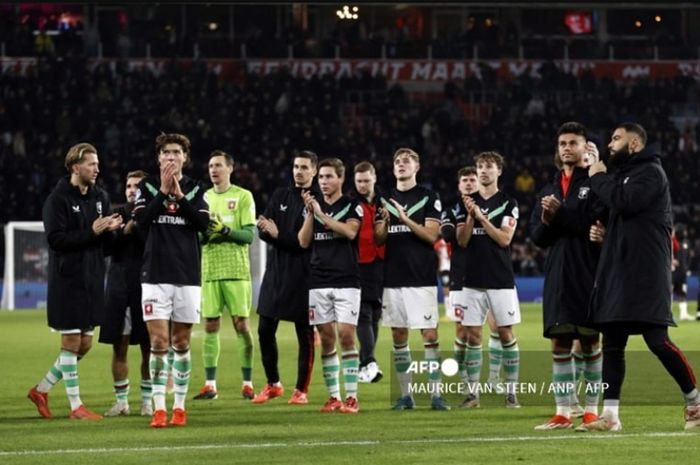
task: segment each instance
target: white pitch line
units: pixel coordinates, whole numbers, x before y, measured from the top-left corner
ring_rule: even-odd
[[[83,454],[98,453],[117,453],[200,450],[233,449],[255,449],[301,447],[309,447],[314,448],[344,446],[370,446],[387,445],[430,444],[441,443],[446,444],[511,442],[532,441],[549,441],[614,440],[636,438],[698,437],[691,433],[679,432],[659,432],[657,433],[641,433],[577,434],[550,436],[545,434],[533,436],[511,436],[472,438],[439,438],[408,440],[390,440],[386,441],[374,440],[340,441],[296,442],[251,443],[233,444],[218,444],[171,446],[98,448],[37,450],[0,451],[0,457],[48,455]]]

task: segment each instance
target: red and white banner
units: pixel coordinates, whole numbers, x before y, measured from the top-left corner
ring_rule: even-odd
[[[462,60],[334,60],[302,59],[296,60],[276,59],[226,60],[201,60],[181,59],[173,63],[187,70],[197,63],[202,63],[226,80],[242,82],[248,77],[274,74],[284,69],[292,76],[308,78],[312,76],[329,74],[337,79],[361,75],[364,71],[374,76],[381,74],[389,81],[437,82],[463,79],[472,76],[482,79],[485,75],[494,74],[500,78],[510,78],[526,75],[536,78],[540,77],[547,62],[535,60],[484,60],[480,61]],[[562,71],[579,76],[585,71],[591,71],[597,78],[607,76],[620,80],[639,78],[662,78],[680,76],[689,76],[700,81],[700,61],[608,61],[564,60],[553,62]],[[21,58],[5,57],[0,59],[1,72],[25,75],[37,65],[37,58]],[[170,59],[131,59],[126,61],[127,70],[146,68],[159,76],[171,63]],[[115,59],[92,59],[87,61],[92,69],[100,64],[104,64],[113,69],[119,61]]]
[[[248,60],[246,63],[248,75],[264,75],[273,74],[284,68],[294,77],[310,77],[316,75],[330,74],[337,79],[359,75],[365,71],[374,76],[380,74],[390,81],[440,81],[461,80],[473,75],[481,79],[485,73],[493,73],[501,78],[509,78],[527,75],[536,78],[541,77],[542,68],[548,62],[535,60],[494,60],[472,61],[440,60]],[[554,64],[562,71],[578,76],[589,70],[597,77],[609,76],[618,79],[626,79],[643,77],[656,78],[683,75],[700,79],[700,61],[591,61],[577,60],[575,61],[555,61]]]

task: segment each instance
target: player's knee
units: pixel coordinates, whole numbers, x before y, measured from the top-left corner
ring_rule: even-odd
[[[611,360],[615,359],[616,360],[624,359],[625,346],[617,344],[605,343],[602,349],[604,356]]]
[[[234,328],[237,333],[246,333],[250,331],[250,329],[248,323],[248,318],[237,317],[235,318],[234,319]]]
[[[424,342],[427,343],[431,342],[432,343],[436,342],[438,339],[438,334],[437,329],[424,329],[422,330],[421,331],[422,337]]]
[[[92,347],[92,341],[88,341],[90,342],[85,342],[80,345],[78,352],[78,356],[83,356],[87,354],[90,350]]]
[[[511,326],[507,326],[503,327],[498,327],[498,334],[503,344],[510,342],[514,337],[513,331]]]
[[[468,337],[468,335],[467,328],[463,326],[460,324],[458,324],[456,330],[456,337],[462,341],[466,341]]]
[[[600,346],[599,342],[596,337],[595,339],[589,339],[585,340],[581,339],[580,343],[581,351],[585,353],[591,353],[598,350]]]
[[[155,353],[160,352],[167,352],[169,347],[169,339],[167,335],[157,334],[151,334],[150,341],[151,339],[151,344],[150,351]]]
[[[335,338],[329,337],[331,336],[326,336],[322,334],[321,337],[321,346],[324,354],[328,354],[332,353],[335,349]]]
[[[190,349],[189,341],[178,341],[177,344],[174,340],[172,346],[172,348],[174,352],[179,354],[183,354],[187,353]]]
[[[214,333],[219,332],[220,328],[220,318],[207,318],[205,324],[205,332],[208,333]]]
[[[482,344],[482,332],[480,327],[466,327],[467,339],[468,343],[473,346]]]
[[[344,332],[339,335],[339,340],[341,347],[345,350],[351,350],[355,348],[355,340],[353,334],[350,332]]]
[[[675,347],[672,342],[669,341],[665,335],[659,334],[645,334],[644,337],[645,342],[651,352],[658,356],[671,352],[673,354]]]

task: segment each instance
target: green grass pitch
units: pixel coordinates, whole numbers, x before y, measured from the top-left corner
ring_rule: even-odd
[[[264,405],[252,405],[239,396],[240,375],[232,325],[223,324],[218,401],[190,401],[203,382],[201,358],[202,327],[195,327],[192,344],[193,370],[188,403],[189,424],[183,428],[150,429],[147,419],[134,414],[140,403],[138,367],[139,355],[135,347],[130,348],[132,415],[95,422],[68,421],[68,403],[62,382],[49,395],[54,420],[40,420],[32,403],[26,397],[27,390],[38,382],[58,354],[59,336],[46,327],[44,311],[0,312],[0,371],[3,383],[0,392],[0,464],[40,464],[61,462],[75,464],[136,464],[151,465],[181,463],[226,464],[365,463],[398,464],[421,463],[604,463],[608,464],[691,463],[697,455],[700,433],[683,433],[682,400],[677,388],[658,369],[659,362],[630,363],[621,409],[622,433],[581,434],[570,431],[537,432],[532,429],[553,413],[553,400],[549,396],[524,404],[520,410],[506,410],[500,401],[476,410],[453,409],[447,412],[432,412],[423,401],[414,412],[390,411],[390,336],[387,329],[381,328],[377,355],[386,378],[377,384],[360,384],[360,415],[320,414],[318,410],[327,397],[321,374],[319,350],[307,406],[290,406],[285,403],[294,386],[296,343],[292,325],[282,322],[278,335],[281,376],[288,393]],[[97,343],[79,366],[81,396],[87,406],[101,413],[113,404],[109,346]],[[548,373],[548,341],[542,338],[540,305],[523,305],[523,323],[516,327],[524,367],[539,355],[540,369]],[[689,354],[696,371],[700,371],[697,354],[700,350],[700,322],[685,322],[670,330],[673,341]],[[455,325],[443,321],[440,330],[442,352],[451,351]],[[256,346],[254,380],[257,392],[265,380]],[[649,399],[649,405],[625,405],[626,392]],[[631,339],[629,350],[645,350],[640,336]],[[413,349],[422,347],[415,331],[410,342]],[[652,382],[659,378],[665,382],[661,388]]]

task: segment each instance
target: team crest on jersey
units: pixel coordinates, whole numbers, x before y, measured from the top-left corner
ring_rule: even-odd
[[[362,218],[364,213],[361,205],[358,204],[355,209],[355,211],[360,218]]]
[[[438,199],[436,199],[434,203],[434,207],[436,211],[442,211],[441,201]]]
[[[588,198],[590,187],[581,187],[579,190],[578,194],[578,198],[580,199],[584,199]]]
[[[97,201],[96,204],[96,210],[98,214],[98,215],[102,215],[102,203],[101,201]]]
[[[235,210],[237,205],[237,199],[228,199],[227,201],[229,211],[230,210]]]
[[[516,206],[512,211],[512,216],[515,220],[519,219],[519,208]]]
[[[179,208],[179,205],[174,201],[167,201],[167,205],[166,208],[167,212],[173,214],[177,212]]]

